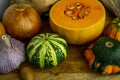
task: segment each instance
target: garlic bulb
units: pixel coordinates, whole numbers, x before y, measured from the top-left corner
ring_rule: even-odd
[[[13,38],[12,38],[8,35],[2,35],[0,38],[0,72],[3,73],[7,73],[15,69],[17,69],[22,62],[25,61],[25,45],[21,42]]]

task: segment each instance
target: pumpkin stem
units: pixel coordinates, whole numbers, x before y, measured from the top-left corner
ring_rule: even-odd
[[[120,23],[118,23],[118,26],[120,26]]]
[[[113,43],[108,41],[108,42],[105,43],[106,47],[110,47],[109,48],[113,47],[114,44]]]
[[[3,34],[2,39],[7,47],[13,47],[9,38],[9,36],[8,38],[5,34],[4,36]]]

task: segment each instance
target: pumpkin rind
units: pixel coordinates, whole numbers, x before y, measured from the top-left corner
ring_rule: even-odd
[[[104,33],[105,36],[110,37],[116,39],[120,41],[120,18],[118,17],[114,19],[113,18],[113,22],[112,20],[110,24],[109,22],[109,25],[105,28]]]
[[[103,74],[114,74],[120,72],[120,61],[119,63],[120,57],[120,42],[118,40],[111,38],[107,37],[103,37],[101,38],[94,43],[92,48],[90,49],[89,49],[90,51],[88,52],[88,48],[85,52],[86,55],[85,56],[88,61],[90,65],[89,64],[90,68],[92,68],[94,70],[99,72]],[[90,58],[88,54],[90,54],[94,55],[94,58]],[[92,62],[92,63],[90,62],[91,60]]]
[[[42,68],[46,68],[56,66],[62,62],[64,61],[67,56],[67,43],[60,35],[51,33],[42,33],[32,38],[28,45],[26,49],[28,58],[31,63],[38,67]]]
[[[52,6],[52,7],[50,11],[50,26],[54,32],[59,34],[63,36],[67,41],[68,43],[73,44],[83,44],[87,43],[92,40],[95,39],[102,33],[104,26],[106,15],[105,10],[102,4],[97,0],[91,0],[93,2],[91,3],[90,4],[90,0],[86,0],[87,1],[81,0],[61,0],[57,2]],[[82,19],[77,20],[73,20],[69,17],[65,15],[64,14],[64,10],[65,10],[67,5],[72,4],[74,3],[80,3],[91,8],[90,11],[89,15],[86,17]],[[59,7],[59,11],[58,9]]]

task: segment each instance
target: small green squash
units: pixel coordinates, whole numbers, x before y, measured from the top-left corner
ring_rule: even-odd
[[[112,20],[104,30],[104,36],[105,36],[109,37],[114,38],[120,41],[120,18],[118,17],[116,18],[114,18],[113,21]]]
[[[41,68],[47,68],[56,66],[65,60],[67,56],[67,48],[68,46],[66,40],[59,35],[58,34],[50,33],[42,33],[32,38],[28,44],[26,49],[28,60],[34,65]]]
[[[85,50],[85,56],[89,63],[90,68],[92,68],[94,70],[99,72],[103,74],[112,74],[119,73],[120,71],[120,60],[119,62],[120,58],[120,42],[118,40],[111,38],[107,37],[103,37],[99,39],[92,45],[93,46],[88,48],[90,49]]]

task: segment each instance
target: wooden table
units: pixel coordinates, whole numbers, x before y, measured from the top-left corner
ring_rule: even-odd
[[[27,61],[23,63],[24,66],[28,66],[33,69],[35,75],[35,79],[33,80],[120,80],[120,76],[119,74],[113,75],[102,75],[96,72],[94,72],[88,67],[88,63],[85,58],[84,55],[84,51],[90,43],[89,43],[85,45],[70,45],[69,43],[68,54],[68,55],[65,61],[56,67],[51,68],[47,69],[44,69],[36,68],[33,66],[28,62]],[[5,74],[0,74],[0,80],[21,80],[19,74],[19,69],[17,69],[9,73]],[[52,32],[52,31],[49,25],[49,21],[48,17],[42,17],[42,22],[43,22],[42,26],[41,33],[44,32]],[[111,16],[114,15],[108,12],[107,13],[106,25],[111,21],[113,17]]]

